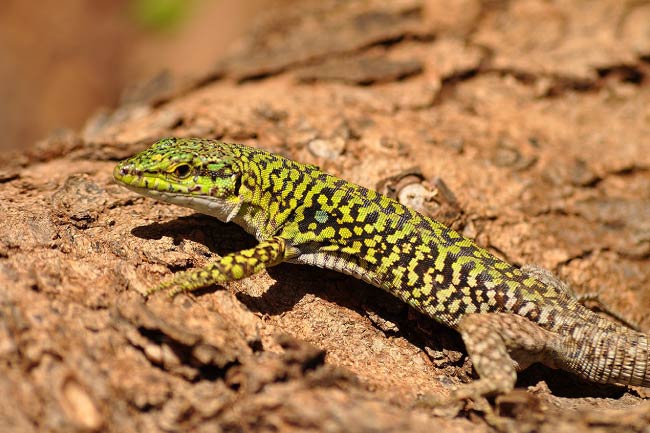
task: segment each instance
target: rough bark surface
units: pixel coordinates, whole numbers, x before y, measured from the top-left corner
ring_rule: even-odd
[[[236,226],[137,196],[112,183],[112,166],[162,136],[199,136],[263,147],[321,167],[350,181],[385,191],[452,225],[513,264],[537,263],[556,272],[580,294],[598,293],[600,301],[650,332],[650,54],[650,4],[637,1],[350,1],[319,0],[269,12],[232,55],[192,82],[143,85],[128,96],[128,106],[93,117],[82,132],[54,135],[28,154],[5,158],[0,169],[0,361],[0,424],[5,432],[321,431],[332,432],[528,431],[551,432],[649,431],[648,390],[588,384],[560,371],[534,367],[521,374],[516,391],[490,402],[495,413],[476,403],[441,411],[417,407],[418,395],[446,392],[451,385],[472,379],[472,369],[458,336],[375,289],[343,275],[285,264],[246,280],[168,301],[163,295],[144,302],[140,293],[175,271],[202,265],[219,255],[252,245],[254,241]]]

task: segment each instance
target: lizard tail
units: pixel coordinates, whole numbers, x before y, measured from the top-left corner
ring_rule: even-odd
[[[617,384],[650,387],[650,336],[615,324],[615,330],[602,328],[597,326],[586,325],[575,328],[563,338],[563,352],[572,354],[556,360],[562,367],[588,380],[600,383],[613,383]]]

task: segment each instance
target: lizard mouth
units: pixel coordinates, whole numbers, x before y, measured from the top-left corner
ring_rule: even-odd
[[[122,186],[141,195],[154,199],[158,201],[166,202],[190,208],[202,213],[214,216],[220,220],[226,222],[230,221],[237,213],[242,202],[238,200],[231,202],[207,195],[199,194],[191,194],[187,192],[172,190],[173,186],[161,179],[155,178],[148,178],[140,174],[135,173],[127,166],[118,165],[113,172],[116,182]]]
[[[179,192],[163,191],[145,186],[141,186],[136,183],[129,183],[116,177],[116,182],[122,186],[141,195],[160,201],[167,202],[183,206],[193,207],[189,204],[194,201],[201,202],[201,196],[189,196]]]
[[[152,176],[135,169],[131,164],[118,164],[113,171],[114,178],[118,184],[138,193],[144,195],[155,198],[164,199],[160,197],[176,196],[189,193],[187,188],[183,189],[164,179],[156,176]]]
[[[124,187],[141,195],[160,201],[174,204],[190,208],[202,213],[214,216],[222,220],[223,216],[219,211],[221,207],[221,200],[216,200],[212,197],[199,195],[190,195],[178,192],[163,191],[139,186],[118,181]]]
[[[162,190],[158,189],[156,179],[148,179],[127,174],[124,178],[115,177],[116,182],[122,186],[141,195],[160,201],[168,202],[182,206],[195,207],[190,205],[194,203],[202,206],[207,206],[208,197],[197,195],[189,195],[185,193],[167,190]]]

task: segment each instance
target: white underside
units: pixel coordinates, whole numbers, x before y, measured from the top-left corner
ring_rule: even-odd
[[[302,254],[288,261],[294,263],[310,265],[333,270],[354,277],[377,287],[381,287],[381,280],[376,272],[365,269],[352,261],[342,256],[331,254],[327,254],[320,252],[310,253]]]

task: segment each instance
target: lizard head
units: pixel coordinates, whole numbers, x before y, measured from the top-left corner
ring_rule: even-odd
[[[216,141],[190,138],[165,138],[156,142],[149,148],[119,163],[113,171],[114,177],[119,184],[143,195],[195,209],[201,212],[215,216],[224,221],[229,220],[239,208],[238,185],[240,176],[238,167],[235,163],[236,157],[230,145]]]

